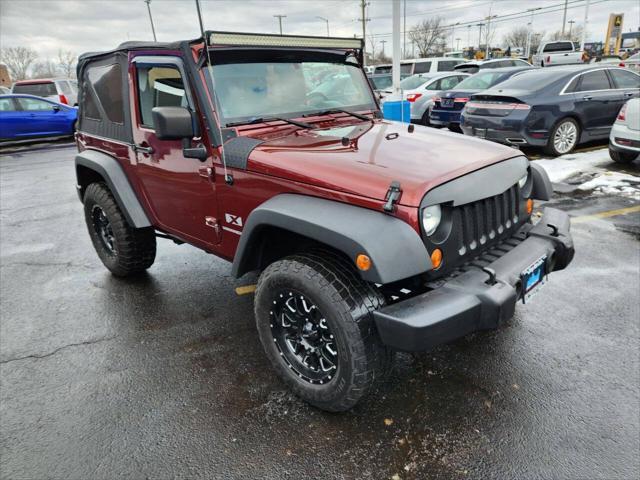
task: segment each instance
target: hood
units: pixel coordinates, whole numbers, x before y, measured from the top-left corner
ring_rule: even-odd
[[[254,148],[249,155],[247,167],[251,171],[342,192],[384,201],[391,182],[400,181],[402,193],[399,203],[406,206],[418,206],[425,193],[436,186],[457,177],[492,164],[522,154],[512,148],[460,134],[416,125],[413,133],[408,133],[407,125],[396,122],[382,121],[321,130],[299,130],[282,137],[268,140]],[[342,137],[351,139],[347,146],[342,144]]]

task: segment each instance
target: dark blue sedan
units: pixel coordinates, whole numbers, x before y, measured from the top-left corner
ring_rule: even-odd
[[[442,92],[441,95],[434,97],[433,104],[429,118],[431,125],[445,126],[452,130],[458,130],[460,122],[460,115],[464,106],[472,94],[478,93],[494,86],[521,72],[534,69],[530,66],[523,67],[513,67],[488,69],[474,75],[464,80],[457,85],[455,89]]]
[[[590,66],[562,66],[540,69],[512,78],[497,86],[473,96],[463,111],[461,126],[464,133],[511,145],[528,145],[545,147],[545,153],[556,156],[569,153],[581,142],[608,138],[612,126],[623,104],[631,98],[640,96],[640,75],[630,70],[613,66],[596,65]]]
[[[24,140],[43,137],[56,137],[73,135],[77,116],[77,108],[61,104],[31,95],[0,95],[0,141],[5,142]]]

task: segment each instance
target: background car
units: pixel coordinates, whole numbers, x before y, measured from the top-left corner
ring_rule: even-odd
[[[18,81],[13,84],[12,93],[17,94],[23,94],[32,95],[48,99],[63,104],[73,106],[77,106],[77,83],[70,79],[61,78],[59,79],[39,79]]]
[[[542,146],[547,154],[558,155],[569,153],[581,142],[607,138],[620,109],[626,100],[640,95],[640,75],[624,68],[596,66],[560,66],[547,69],[537,69],[514,77],[490,89],[474,95],[466,105],[461,120],[461,127],[464,133],[511,145],[523,145]]]
[[[635,160],[640,154],[640,98],[633,98],[623,105],[611,129],[609,140],[609,152],[611,159],[619,163],[629,163]]]
[[[383,100],[386,96],[392,93],[392,73],[387,73],[385,74],[378,74],[368,75],[368,79],[371,86],[379,100]],[[401,74],[401,79],[404,79],[408,77],[407,75]]]
[[[623,61],[625,67],[632,70],[637,72],[640,73],[640,52],[631,56]]]
[[[624,63],[622,57],[618,55],[604,55],[600,57],[593,58],[588,62],[591,64],[599,63],[600,64],[614,64],[620,66],[624,66]]]
[[[524,60],[517,58],[501,58],[499,59],[490,59],[486,60],[470,61],[458,64],[454,68],[455,71],[460,71],[470,73],[476,73],[482,70],[491,69],[513,67],[531,67],[532,65]]]
[[[512,76],[528,70],[534,69],[531,65],[523,67],[515,67],[495,69],[478,73],[467,78],[461,82],[452,90],[444,91],[439,95],[432,97],[433,105],[431,109],[429,117],[430,123],[434,125],[445,126],[454,131],[459,131],[460,115],[465,104],[471,95],[487,89],[504,81]]]
[[[15,95],[0,95],[0,141],[14,141],[40,137],[73,135],[77,118],[77,108],[50,101],[39,97],[28,95]]]
[[[408,77],[401,82],[400,86],[403,90],[404,98],[410,103],[411,121],[415,123],[421,123],[425,125],[429,125],[429,110],[432,105],[432,98],[443,90],[448,90],[453,88],[471,74],[450,72],[438,72],[440,73],[419,74]]]

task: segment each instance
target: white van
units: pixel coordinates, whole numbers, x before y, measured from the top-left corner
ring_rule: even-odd
[[[408,76],[415,74],[426,73],[449,71],[453,71],[455,66],[467,61],[464,59],[441,57],[433,57],[429,58],[413,59],[401,60],[401,75]],[[390,73],[392,69],[392,64],[375,65],[374,74],[385,73]]]

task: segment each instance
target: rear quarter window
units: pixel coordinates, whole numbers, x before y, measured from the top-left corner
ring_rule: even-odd
[[[98,100],[104,111],[107,117],[112,123],[124,124],[124,107],[122,87],[122,72],[119,64],[113,64],[104,66],[96,66],[92,67],[87,70],[87,80],[94,90]],[[87,116],[94,119],[94,114],[98,114],[98,109],[93,102],[96,99],[90,98],[92,93],[86,91],[83,101],[83,109],[86,109]]]
[[[58,94],[55,84],[52,82],[44,82],[40,83],[20,84],[14,85],[13,89],[13,93],[27,94],[44,97],[49,96],[53,96]]]
[[[581,76],[581,80],[577,87],[576,91],[581,92],[590,91],[607,90],[611,88],[611,86],[605,70],[598,70],[586,73]]]
[[[616,86],[616,88],[627,89],[629,88],[634,89],[640,88],[640,76],[630,71],[623,70],[619,69],[611,69],[610,72],[612,76]]]

